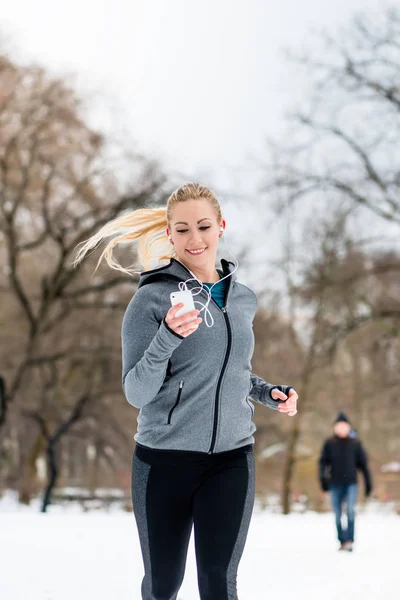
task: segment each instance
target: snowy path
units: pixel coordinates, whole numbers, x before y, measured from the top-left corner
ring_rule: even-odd
[[[363,600],[396,600],[400,593],[400,517],[380,515],[360,515],[357,522],[358,532],[357,548],[353,554],[337,553],[331,515],[310,514],[285,517],[280,515],[256,514],[253,518],[245,553],[239,571],[239,600],[353,600],[359,598]],[[140,600],[141,560],[133,516],[125,513],[97,513],[83,514],[54,512],[46,516],[23,510],[22,512],[0,512],[0,599],[6,600]],[[193,549],[191,545],[184,584],[178,600],[198,600]]]

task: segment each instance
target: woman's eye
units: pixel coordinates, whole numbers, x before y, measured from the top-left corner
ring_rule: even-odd
[[[188,229],[180,229],[182,230],[177,230],[177,233],[183,234],[188,232]],[[198,228],[202,231],[206,230],[210,228],[210,226],[202,226]]]

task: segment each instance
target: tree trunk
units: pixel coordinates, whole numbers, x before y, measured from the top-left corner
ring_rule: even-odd
[[[5,387],[5,382],[4,378],[0,375],[0,430],[3,425],[4,425],[6,421],[7,409],[7,405]]]
[[[59,471],[57,464],[56,455],[56,441],[52,438],[48,440],[47,450],[46,448],[48,470],[49,474],[48,481],[44,495],[42,503],[41,512],[44,513],[47,511],[47,507],[51,504],[51,496],[54,488],[58,479]]]
[[[309,395],[309,389],[315,365],[315,358],[317,343],[319,332],[319,325],[323,307],[323,293],[320,298],[316,313],[314,319],[314,333],[304,367],[302,374],[302,380],[298,391],[299,399],[299,411],[295,419],[289,438],[286,455],[284,468],[281,499],[282,509],[284,514],[290,514],[291,506],[291,500],[292,482],[295,470],[296,461],[297,447],[301,432],[301,417],[306,407]]]
[[[68,419],[59,426],[53,435],[49,435],[46,424],[42,417],[35,413],[33,417],[39,424],[43,433],[46,437],[47,441],[47,447],[46,452],[47,456],[48,476],[48,482],[43,499],[41,512],[46,512],[48,506],[51,502],[51,496],[59,475],[59,465],[57,464],[56,449],[62,437],[66,435],[72,425],[77,422],[82,418],[82,413],[85,406],[90,401],[90,395],[84,393],[78,400],[73,409]]]
[[[297,421],[291,431],[288,444],[284,469],[282,495],[282,506],[283,514],[290,514],[291,504],[290,500],[292,495],[292,482],[295,468],[297,444],[300,433],[300,426],[298,421]]]

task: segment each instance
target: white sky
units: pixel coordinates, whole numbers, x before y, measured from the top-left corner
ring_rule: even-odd
[[[175,173],[176,186],[194,178],[212,186],[220,196],[228,223],[227,246],[237,253],[238,245],[252,247],[251,270],[241,269],[241,278],[246,282],[251,277],[255,288],[262,288],[266,277],[271,278],[267,261],[278,257],[286,234],[281,223],[266,210],[265,199],[260,207],[258,199],[259,173],[255,167],[255,161],[263,158],[263,147],[267,137],[284,135],[284,113],[300,105],[307,96],[306,81],[298,76],[297,68],[284,57],[285,48],[299,53],[313,46],[313,32],[327,31],[332,34],[349,25],[354,13],[363,11],[372,17],[382,11],[391,0],[173,0],[9,0],[0,10],[0,36],[5,37],[5,46],[17,60],[39,62],[58,74],[77,74],[79,88],[89,100],[91,124],[100,127],[106,132],[134,140],[138,149],[161,160],[170,173]],[[248,202],[235,204],[224,202],[234,194]]]
[[[260,156],[266,136],[280,133],[284,109],[301,103],[302,89],[296,86],[294,69],[283,56],[283,48],[301,49],[310,44],[310,31],[325,29],[333,32],[340,26],[347,25],[355,11],[364,10],[370,14],[381,10],[387,0],[282,0],[276,2],[262,0],[71,0],[67,2],[50,0],[10,0],[1,7],[0,28],[14,54],[23,59],[38,61],[59,73],[66,71],[78,74],[80,83],[86,89],[102,93],[97,102],[97,121],[103,127],[128,131],[142,148],[159,156],[173,169],[190,174],[214,173],[218,181],[234,176],[233,167],[242,166],[249,155]],[[105,111],[98,112],[99,105],[105,106]]]

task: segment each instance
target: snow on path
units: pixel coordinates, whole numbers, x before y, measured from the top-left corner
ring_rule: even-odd
[[[359,598],[363,600],[398,600],[400,593],[400,517],[393,515],[359,515],[357,522],[357,545],[354,554],[338,553],[332,515],[311,514],[284,516],[258,512],[253,517],[246,548],[239,570],[238,587],[240,600],[353,600]],[[0,599],[6,600],[140,600],[140,584],[143,573],[137,535],[133,515],[125,513],[90,513],[82,514],[55,512],[43,515],[28,511],[0,512]],[[191,542],[184,584],[179,595],[179,600],[198,600],[194,554]]]

